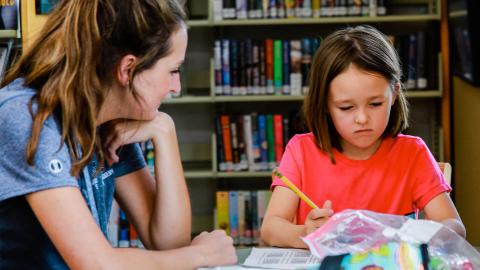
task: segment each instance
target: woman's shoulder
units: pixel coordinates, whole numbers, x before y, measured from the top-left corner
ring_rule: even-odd
[[[11,135],[13,139],[28,136],[30,136],[30,133],[33,121],[32,112],[35,113],[36,109],[35,101],[31,104],[32,97],[36,94],[36,91],[23,85],[23,79],[17,79],[0,90],[0,129],[6,136]],[[59,134],[58,125],[52,116],[47,118],[44,125],[48,128],[41,129],[43,133],[50,129]]]

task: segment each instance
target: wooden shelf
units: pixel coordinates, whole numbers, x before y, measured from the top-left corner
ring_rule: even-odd
[[[15,38],[19,37],[19,32],[18,34],[17,30],[0,30],[0,38]]]
[[[352,23],[371,23],[394,22],[406,22],[429,21],[433,21],[440,20],[440,14],[420,14],[418,15],[393,15],[370,17],[355,16],[337,17],[304,18],[278,19],[267,19],[225,20],[214,21],[212,20],[191,20],[187,22],[189,27],[204,27],[227,26],[242,26],[277,25],[285,25],[308,24],[329,24]]]
[[[210,178],[256,178],[263,177],[267,178],[271,177],[271,173],[270,171],[248,172],[250,171],[232,172],[213,172],[215,171],[204,169],[206,170],[185,170],[184,174],[187,179]]]

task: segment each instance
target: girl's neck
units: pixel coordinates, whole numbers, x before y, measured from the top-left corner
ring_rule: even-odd
[[[366,160],[372,157],[377,151],[380,147],[383,139],[379,139],[372,144],[372,145],[365,148],[360,148],[352,145],[343,141],[341,143],[343,150],[342,154],[349,158],[349,159],[356,160]]]

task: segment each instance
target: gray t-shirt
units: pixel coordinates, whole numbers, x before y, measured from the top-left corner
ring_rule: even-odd
[[[84,169],[78,179],[70,175],[71,161],[67,145],[61,141],[61,132],[60,123],[53,115],[47,119],[41,132],[37,151],[34,160],[34,166],[28,165],[26,161],[26,147],[31,133],[32,119],[29,109],[29,102],[35,94],[34,90],[23,86],[24,79],[17,79],[0,91],[0,244],[0,269],[69,269],[66,265],[39,223],[25,199],[24,195],[42,190],[67,186],[78,187],[102,232],[107,235],[107,224],[110,213],[114,190],[115,178],[132,172],[144,167],[145,163],[139,144],[126,145],[119,150],[120,161],[111,167],[102,168],[98,174],[94,174],[98,163],[95,157],[91,163]]]

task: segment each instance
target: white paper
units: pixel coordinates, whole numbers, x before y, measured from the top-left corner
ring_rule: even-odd
[[[320,261],[315,257],[307,250],[301,249],[292,249],[270,248],[253,248],[250,254],[242,266],[251,267],[256,267],[274,269],[291,269],[306,268],[312,266],[319,265]]]

